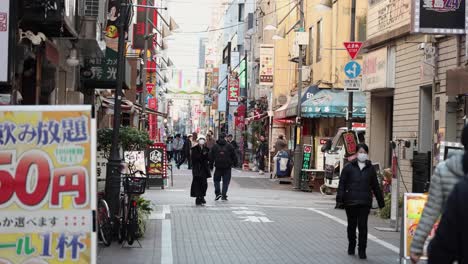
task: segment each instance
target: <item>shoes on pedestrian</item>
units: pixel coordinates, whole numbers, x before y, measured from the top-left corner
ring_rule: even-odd
[[[217,201],[222,198],[222,195],[218,194],[219,195],[216,195],[215,201]]]
[[[355,255],[355,245],[349,244],[348,247],[348,255]]]
[[[178,165],[176,165],[177,169],[180,169],[180,165],[176,164]]]
[[[198,197],[197,197],[195,202],[197,206],[200,205],[202,205],[202,202],[200,198]]]
[[[359,250],[358,255],[359,253],[359,258],[362,259],[367,259],[366,251],[364,250]]]
[[[227,196],[222,196],[222,201],[228,201]]]
[[[200,197],[200,200],[202,204],[206,204],[206,201],[204,197]]]
[[[264,175],[264,173],[261,169],[259,172],[260,175]]]

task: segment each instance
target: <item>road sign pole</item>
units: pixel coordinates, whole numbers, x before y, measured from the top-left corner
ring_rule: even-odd
[[[350,35],[350,41],[354,41],[355,39],[355,28],[356,4],[356,0],[352,0],[351,9],[351,19],[350,28],[351,26]],[[347,124],[348,130],[352,130],[352,123],[353,103],[353,92],[350,92],[348,96],[348,117]]]

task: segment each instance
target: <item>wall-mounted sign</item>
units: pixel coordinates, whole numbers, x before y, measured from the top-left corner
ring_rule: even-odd
[[[269,86],[273,86],[274,82],[274,57],[275,53],[273,45],[261,45],[260,48],[260,60],[259,79],[259,83],[260,85]]]
[[[367,17],[367,39],[371,39],[376,37],[406,26],[408,28],[406,32],[401,32],[402,34],[409,32],[410,28],[411,14],[411,0],[374,0],[369,2]]]
[[[133,49],[144,49],[145,42],[145,27],[148,27],[148,34],[154,31],[151,23],[147,23],[146,18],[146,12],[148,12],[148,19],[151,20],[154,25],[157,25],[157,13],[156,9],[149,9],[142,7],[137,7],[137,14],[136,23],[133,27],[133,40],[132,45]],[[153,40],[149,37],[146,41],[147,41],[148,48],[151,48]],[[147,0],[138,0],[138,5],[147,5]]]
[[[239,75],[238,77],[237,72],[233,72],[230,76],[229,78],[228,87],[228,101],[231,102],[238,102],[240,94]]]
[[[467,16],[468,14],[465,0],[413,0],[414,9],[412,19],[412,31],[416,33],[437,34],[465,34],[466,30],[465,22],[467,21]]]
[[[363,90],[369,90],[377,88],[387,88],[387,46],[378,50],[370,52],[364,55],[363,64]]]

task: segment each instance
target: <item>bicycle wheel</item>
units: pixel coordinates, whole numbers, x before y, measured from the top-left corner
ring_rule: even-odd
[[[136,207],[135,205],[131,205],[129,209],[128,221],[127,232],[127,241],[129,245],[132,245],[133,244],[135,239],[138,226],[137,208]]]
[[[112,241],[112,229],[110,217],[110,213],[109,208],[107,203],[104,199],[100,199],[98,203],[98,219],[99,237],[103,243],[106,247],[110,246],[110,245]]]
[[[120,202],[120,206],[119,213],[118,218],[119,216],[118,223],[118,242],[121,243],[125,240],[126,227],[125,218],[125,202],[123,197]]]

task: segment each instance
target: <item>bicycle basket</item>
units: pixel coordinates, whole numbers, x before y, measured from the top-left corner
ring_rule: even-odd
[[[124,177],[124,189],[125,193],[130,194],[142,194],[145,192],[146,186],[146,182],[147,178],[139,177]]]

